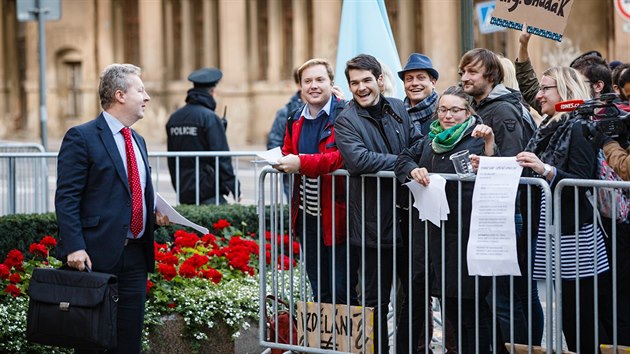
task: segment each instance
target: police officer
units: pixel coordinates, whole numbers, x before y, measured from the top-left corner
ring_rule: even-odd
[[[213,68],[202,68],[191,73],[187,79],[195,85],[187,92],[186,105],[171,115],[166,126],[168,151],[229,151],[225,130],[226,126],[215,112],[216,104],[214,97],[214,90],[223,75],[219,69]],[[227,202],[224,196],[231,194],[237,199],[240,195],[240,189],[236,192],[236,181],[230,156],[219,157],[218,174],[215,170],[215,157],[199,157],[198,175],[199,199],[199,204],[223,204]],[[177,185],[176,158],[169,158],[168,163],[172,184],[175,190],[179,190],[179,202],[183,204],[197,204],[197,175],[195,158],[179,158],[179,186]],[[219,192],[215,191],[217,174],[219,181]]]

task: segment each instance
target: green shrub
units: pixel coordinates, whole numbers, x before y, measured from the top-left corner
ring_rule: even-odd
[[[58,230],[56,221],[56,217],[54,213],[47,213],[45,214],[17,214],[4,216],[0,217],[0,255],[3,259],[11,249],[18,249],[24,253],[28,253],[30,245],[39,241],[45,235],[57,236]]]

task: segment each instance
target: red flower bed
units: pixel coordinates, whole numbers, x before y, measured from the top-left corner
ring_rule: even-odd
[[[155,243],[156,273],[150,274],[146,288],[147,294],[151,295],[155,292],[167,294],[167,288],[181,286],[181,281],[185,279],[193,281],[208,281],[217,284],[226,279],[241,277],[254,276],[257,272],[259,249],[256,234],[244,235],[223,218],[213,224],[216,234],[211,234],[201,236],[181,230],[174,233],[174,242],[165,244]],[[11,296],[15,297],[24,295],[28,285],[29,275],[33,268],[41,266],[59,267],[62,263],[50,256],[50,252],[57,244],[57,239],[47,235],[42,238],[40,242],[31,244],[29,250],[31,256],[26,262],[24,253],[16,249],[11,250],[0,265],[0,279],[4,297]],[[274,240],[275,248],[269,243],[265,244],[265,260],[268,265],[274,264],[280,269],[286,269],[297,264],[294,258],[299,256],[299,243],[294,241],[287,235],[279,235],[273,238],[268,231],[265,236],[268,241]]]
[[[61,263],[49,256],[51,249],[56,246],[57,242],[52,236],[44,236],[40,242],[31,244],[29,248],[29,252],[32,256],[30,260],[25,260],[25,255],[20,251],[16,249],[10,250],[5,259],[0,266],[0,278],[3,291],[0,296],[0,300],[7,297],[12,297],[25,296],[32,269],[38,266],[49,266],[51,259],[57,267]]]

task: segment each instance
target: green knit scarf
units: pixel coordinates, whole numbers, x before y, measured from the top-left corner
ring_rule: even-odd
[[[433,121],[430,126],[430,131],[428,135],[429,139],[432,139],[432,149],[437,153],[443,153],[452,150],[455,146],[462,138],[465,131],[473,124],[475,120],[474,116],[470,116],[467,120],[446,130],[442,128],[438,120]]]

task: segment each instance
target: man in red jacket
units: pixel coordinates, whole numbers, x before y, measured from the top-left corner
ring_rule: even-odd
[[[293,230],[300,239],[307,272],[315,300],[327,303],[333,303],[333,296],[337,304],[357,304],[356,287],[358,279],[357,274],[349,274],[346,266],[348,257],[352,263],[357,261],[357,257],[350,255],[346,240],[346,203],[345,180],[337,175],[333,192],[333,177],[326,174],[343,167],[343,161],[335,143],[334,122],[337,115],[345,106],[345,102],[333,95],[333,82],[334,76],[332,66],[324,59],[310,59],[298,69],[298,76],[305,105],[289,116],[282,152],[284,156],[274,168],[286,173],[300,173],[295,178],[291,201]]]

